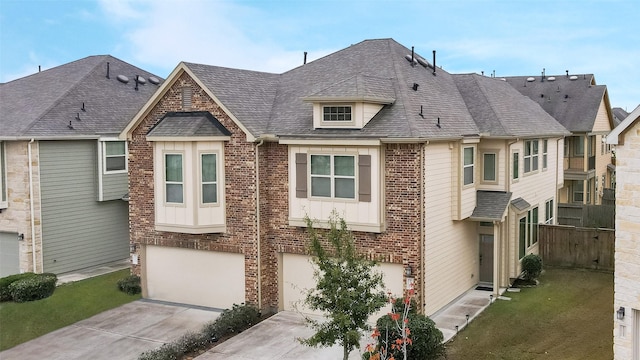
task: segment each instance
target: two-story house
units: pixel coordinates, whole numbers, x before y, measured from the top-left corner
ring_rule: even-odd
[[[317,220],[316,226],[322,228],[334,210],[345,219],[353,233],[359,251],[378,261],[389,291],[399,295],[406,286],[415,286],[421,310],[430,316],[467,291],[481,285],[495,295],[520,273],[520,260],[525,254],[537,251],[537,223],[553,220],[556,190],[564,181],[560,154],[567,130],[545,111],[506,82],[477,75],[451,75],[435,65],[435,51],[430,62],[390,38],[362,42],[281,74],[275,74],[181,62],[120,135],[128,140],[129,152],[131,242],[135,244],[132,270],[142,276],[143,295],[148,298],[222,308],[246,301],[268,310],[295,310],[303,296],[303,290],[314,286],[313,271],[306,246],[305,215]]]
[[[607,138],[607,143],[616,146],[617,169],[616,208],[615,272],[614,277],[614,307],[615,317],[613,334],[614,338],[614,360],[640,360],[640,201],[640,105],[630,114],[610,134]]]
[[[603,141],[614,126],[614,120],[606,85],[597,85],[593,74],[571,74],[567,71],[566,75],[552,75],[526,76],[505,77],[506,81],[523,94],[537,103],[572,133],[565,140],[563,153],[564,183],[558,194],[558,202],[574,204],[601,204],[604,188],[614,188],[615,176],[615,168],[611,163],[611,147]]]
[[[119,133],[156,90],[161,81],[154,75],[111,56],[105,55],[88,57],[9,82],[0,85],[0,276],[29,271],[63,273],[118,260],[127,259],[129,252],[128,219],[128,204],[123,200],[128,191],[127,168],[127,143],[117,138]]]

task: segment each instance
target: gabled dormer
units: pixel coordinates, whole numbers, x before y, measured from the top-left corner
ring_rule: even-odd
[[[364,75],[355,75],[302,99],[313,104],[313,123],[314,129],[361,129],[386,105],[392,104],[395,100],[395,93],[391,79]]]

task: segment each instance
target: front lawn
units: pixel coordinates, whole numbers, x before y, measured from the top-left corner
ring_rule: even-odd
[[[139,299],[140,295],[128,295],[117,290],[117,281],[130,274],[127,269],[80,281],[59,286],[51,297],[36,301],[21,303],[8,302],[0,303],[0,351],[7,349],[55,330],[132,301]]]
[[[462,331],[447,346],[448,360],[516,359],[520,360],[535,359],[613,359],[613,274],[580,270],[548,269],[540,276],[540,285],[534,288],[525,288],[519,293],[505,293],[512,301],[498,300]]]

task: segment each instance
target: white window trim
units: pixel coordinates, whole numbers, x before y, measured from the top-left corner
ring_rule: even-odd
[[[482,156],[482,182],[486,183],[490,183],[493,184],[498,182],[498,168],[499,164],[498,155],[498,151],[493,150],[489,150],[487,151],[483,151]],[[494,179],[492,180],[488,180],[486,179],[485,168],[485,155],[494,155],[494,175],[493,173]]]
[[[358,202],[358,154],[353,152],[343,153],[327,153],[325,152],[321,153],[311,152],[308,154],[307,177],[307,186],[309,193],[309,198],[313,200],[328,201]],[[334,156],[350,156],[354,158],[354,177],[341,175],[337,176],[334,173]],[[353,178],[354,182],[354,198],[347,198],[335,197],[335,178]],[[330,175],[313,175],[311,172],[312,156],[330,156]],[[330,186],[331,196],[326,197],[324,196],[313,196],[312,177],[329,178],[330,180]]]
[[[162,181],[163,202],[164,206],[168,206],[185,207],[186,203],[185,198],[186,198],[185,179],[185,153],[182,151],[169,150],[167,151],[163,151],[163,155],[162,164],[163,164],[162,171],[163,171],[162,176],[163,183]],[[166,171],[166,155],[180,155],[182,158],[182,182],[180,183],[182,186],[182,203],[168,202],[167,199],[166,184],[167,186]]]
[[[540,155],[539,140],[537,139],[533,139],[529,140],[524,140],[524,151],[523,160],[524,164],[523,168],[524,170],[524,175],[527,175],[537,173],[540,169],[539,159]],[[538,145],[537,152],[534,152],[534,142],[537,142]],[[529,171],[527,171],[527,163],[529,166]],[[527,150],[529,150],[529,155],[527,155]],[[534,170],[534,164],[536,164],[536,168]]]
[[[543,141],[542,139],[542,167],[541,165],[542,171],[546,171],[548,168],[548,159],[549,161],[548,152],[548,139],[544,139]]]
[[[128,172],[128,142],[117,139],[108,139],[106,140],[101,140],[101,147],[100,145],[101,152],[100,156],[102,161],[102,174],[119,174]],[[123,142],[125,146],[124,149],[124,154],[121,156],[124,156],[124,160],[125,168],[121,170],[110,170],[112,171],[107,170],[107,157],[106,144],[109,142]],[[115,157],[114,155],[109,157]],[[117,155],[120,156],[122,155]]]
[[[219,163],[220,155],[218,151],[204,150],[198,151],[198,192],[199,206],[202,207],[220,206],[220,189],[219,185],[220,181],[220,167]],[[210,155],[215,155],[216,159],[215,168],[216,166],[216,178],[214,182],[206,182],[206,183],[202,181],[202,155]],[[216,202],[208,203],[204,203],[203,198],[203,194],[202,189],[204,184],[211,184],[215,184],[216,190]]]
[[[461,179],[463,187],[471,187],[475,185],[475,178],[476,174],[475,170],[476,158],[476,146],[464,146],[462,149],[461,159],[462,169]],[[464,155],[466,149],[472,149],[473,153],[472,160],[471,164],[464,164],[465,153]],[[465,183],[465,168],[472,168],[472,180],[469,184]]]
[[[511,173],[510,175],[512,183],[515,183],[519,181],[520,177],[520,163],[519,151],[515,149],[512,153],[511,160]],[[517,168],[516,168],[514,160],[517,159],[518,164]],[[514,172],[518,176],[514,177]]]
[[[321,126],[326,127],[354,127],[356,124],[355,118],[356,116],[356,109],[355,104],[351,103],[322,103],[318,106],[320,106],[320,122]],[[351,120],[347,121],[325,121],[324,116],[324,109],[328,107],[349,107],[351,110]]]
[[[8,193],[7,174],[8,176],[7,168],[6,153],[5,142],[0,141],[0,209],[6,209],[8,206]]]
[[[545,203],[545,224],[554,224],[555,209],[554,200],[553,198],[548,200]],[[551,212],[551,216],[549,216],[550,211]]]

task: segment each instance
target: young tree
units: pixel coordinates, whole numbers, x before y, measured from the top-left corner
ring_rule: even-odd
[[[312,221],[306,216],[307,230],[310,240],[309,248],[316,268],[314,274],[316,281],[316,287],[308,292],[305,301],[309,308],[323,311],[327,317],[326,321],[306,320],[316,332],[309,338],[299,340],[304,344],[310,346],[331,346],[337,343],[343,346],[343,359],[347,360],[350,353],[359,343],[363,331],[370,328],[367,324],[368,317],[386,305],[386,296],[383,290],[384,286],[381,273],[374,271],[375,262],[357,253],[352,235],[347,229],[346,222],[334,212],[329,220],[330,229],[324,233],[324,240],[313,227]],[[323,243],[330,245],[330,249],[323,248]]]

